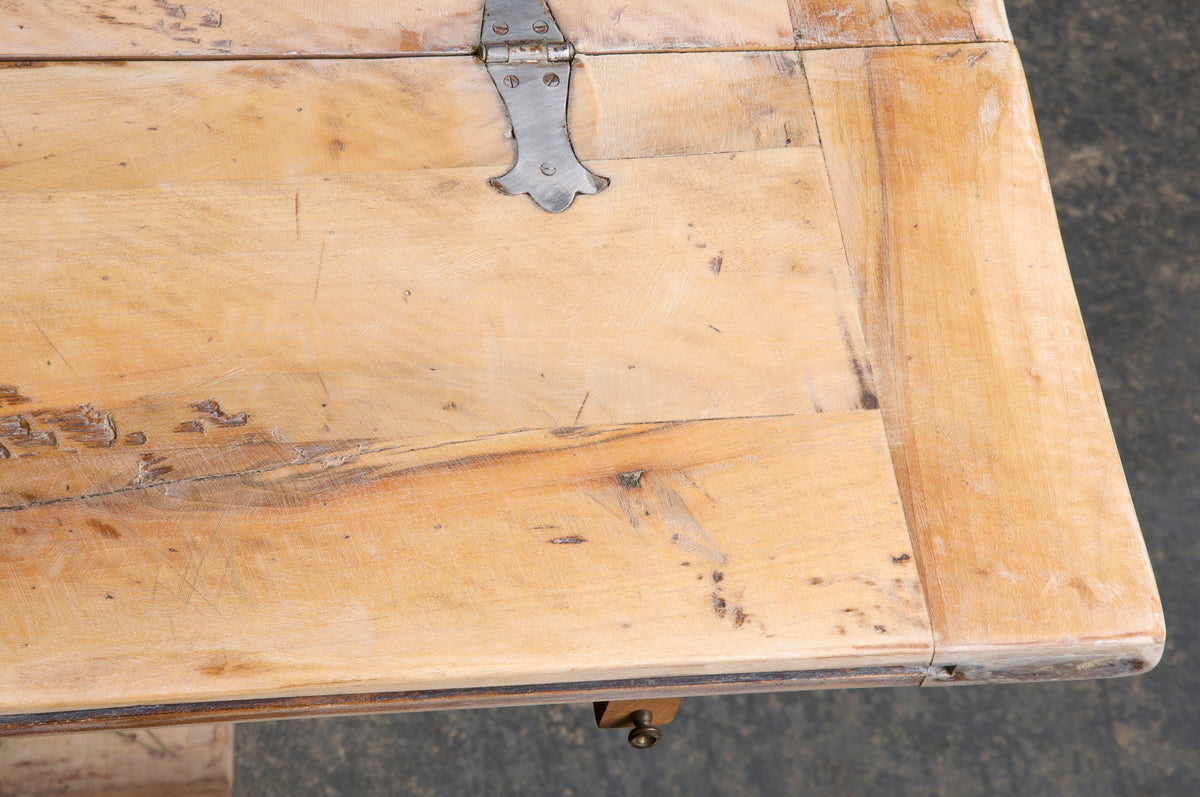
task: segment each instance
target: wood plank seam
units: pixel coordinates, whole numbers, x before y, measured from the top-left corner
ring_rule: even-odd
[[[820,86],[806,68],[825,160],[836,193],[843,238],[872,360],[885,364],[878,381],[908,525],[936,636],[927,683],[1108,677],[1138,673],[1152,667],[1162,649],[1162,614],[1087,349],[1049,198],[1049,190],[1017,55],[1009,42],[974,46],[924,45],[867,49],[856,53],[808,52],[805,63],[820,69]],[[935,255],[942,293],[953,288],[960,297],[948,312],[990,301],[1002,307],[1037,279],[1052,280],[1051,299],[1026,299],[1017,315],[988,337],[965,339],[950,320],[930,332],[952,338],[928,347],[959,346],[956,361],[984,396],[1009,389],[999,362],[1018,369],[1033,380],[1014,385],[1004,410],[969,408],[958,423],[974,419],[984,440],[993,426],[1011,429],[1016,415],[1034,428],[1010,463],[990,453],[977,463],[947,457],[944,426],[954,411],[943,398],[963,391],[929,359],[920,335],[904,325],[907,304],[920,322],[942,317],[919,304],[932,290],[921,279],[923,246],[936,246],[943,225],[966,237],[966,247]],[[1083,414],[1080,448],[1102,464],[1104,513],[1086,522],[1059,517],[1050,490],[1029,486],[1021,454],[1029,443],[1056,457],[1070,456],[1071,440],[1039,430],[1070,422]],[[961,201],[975,206],[993,170],[1003,167],[982,203],[1014,202],[1042,232],[1035,245],[1005,232],[1001,217],[938,211],[933,201],[923,215],[911,207],[920,190],[966,194]],[[922,124],[960,130],[962,143],[942,142],[944,166],[913,156],[913,163],[896,161]],[[1009,562],[976,553],[980,531],[995,526],[1012,545],[1035,546]],[[1087,399],[1061,404],[1039,374],[1047,358],[1071,370],[1062,389]],[[985,609],[995,588],[1009,591],[1020,618],[994,616]],[[973,100],[930,120],[930,106],[941,108],[931,83]],[[1051,324],[1065,332],[1039,348],[1023,343],[1026,325]],[[1049,474],[1063,500],[1078,501],[1071,477],[1058,470]],[[971,479],[936,486],[945,468],[962,468]],[[1032,621],[1048,612],[1073,614],[1078,625]],[[892,173],[902,184],[908,204],[891,208]],[[976,496],[972,481],[990,478],[1004,486]],[[1114,545],[1129,558],[1115,554],[1097,559],[1094,552]],[[1104,585],[1104,601],[1086,584],[1089,577]],[[985,634],[995,625],[1008,637],[993,642]],[[1004,585],[996,582],[992,568],[1007,566]],[[1108,491],[1110,477],[1122,486]],[[888,85],[876,87],[876,72]],[[961,519],[970,510],[981,517]],[[1039,549],[1057,550],[1057,559]]]
[[[852,283],[860,279],[859,271],[850,267],[846,236],[846,226],[839,222],[839,230],[842,240],[842,252],[847,261],[846,266],[850,273]],[[933,663],[936,658],[936,635],[934,635],[931,644],[929,660],[926,664],[925,671],[917,685],[924,686],[926,678],[935,672]],[[872,383],[877,383],[871,371],[871,363],[875,361],[875,356],[869,347],[869,342],[864,340],[866,368]],[[824,155],[825,148],[818,115],[814,104],[813,112],[818,144]],[[812,88],[807,71],[802,60],[801,75],[809,96],[813,97]],[[913,546],[915,562],[922,585],[924,585],[924,573],[919,556]],[[834,178],[830,166],[828,156],[824,156],[826,175],[832,187]],[[929,628],[934,629],[933,619],[927,600],[924,607]],[[888,424],[884,423],[884,436],[890,450],[893,444],[888,428]],[[905,532],[909,539],[909,544],[913,547],[912,532],[910,525],[906,521]],[[860,286],[855,284],[856,296],[865,296]],[[860,324],[863,311],[860,305]],[[901,504],[905,499],[901,494]]]

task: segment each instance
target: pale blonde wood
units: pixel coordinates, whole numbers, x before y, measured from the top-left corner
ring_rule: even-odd
[[[262,696],[890,665],[919,665],[931,655],[927,620],[877,411],[772,418],[510,433],[416,450],[387,445],[353,456],[5,512],[0,587],[9,610],[0,620],[0,705],[11,712]]]
[[[639,710],[648,710],[652,712],[652,723],[657,726],[666,725],[673,721],[680,707],[680,698],[649,698],[640,700],[620,700],[597,702],[593,705],[597,727],[608,729],[634,727],[632,712]]]
[[[200,4],[167,0],[9,0],[0,4],[0,57],[186,57],[456,53],[468,53],[478,43],[482,16],[482,0],[423,0],[419,3],[370,0],[339,0],[335,2],[284,0],[222,0]]]
[[[286,0],[226,0],[208,7],[158,0],[134,3],[127,0],[51,0],[31,4],[13,1],[0,4],[0,58],[54,57],[233,57],[311,55],[332,56],[469,53],[479,44],[483,0],[434,0],[417,4],[351,0],[335,3],[293,2]],[[670,50],[740,50],[789,49],[793,41],[787,0],[722,0],[718,2],[629,0],[552,0],[550,6],[560,27],[582,53],[601,53]]]
[[[662,139],[654,124],[622,130],[604,118],[620,90],[671,106],[689,61],[670,55],[658,69],[665,86],[652,94],[629,77],[646,66],[641,57],[612,56],[578,91],[594,108],[596,135],[580,130],[579,148],[624,156],[589,163],[613,185],[558,216],[497,192],[486,181],[509,166],[511,146],[481,166],[426,169],[420,155],[362,154],[352,175],[314,153],[321,126],[297,134],[298,162],[267,156],[249,173],[172,171],[171,152],[194,145],[216,161],[251,153],[270,135],[246,109],[266,106],[272,80],[302,87],[321,109],[337,107],[319,83],[336,82],[368,97],[392,76],[405,85],[403,110],[357,123],[366,138],[377,125],[426,126],[420,141],[503,139],[503,113],[493,96],[490,114],[448,103],[422,58],[397,63],[382,79],[345,64],[196,64],[226,82],[230,106],[212,134],[201,108],[170,120],[184,135],[139,137],[142,174],[121,186],[84,176],[74,188],[29,184],[0,194],[0,253],[11,263],[0,332],[11,344],[1,393],[0,529],[13,540],[0,561],[0,586],[20,608],[0,624],[0,705],[10,712],[417,689],[473,688],[733,673],[877,668],[871,678],[909,680],[929,662],[931,636],[895,490],[824,161],[817,147],[787,146],[793,119],[800,144],[816,139],[802,73],[792,55],[718,56],[762,76],[772,91],[721,107],[726,119],[684,118],[695,148],[753,147],[753,151],[645,159],[679,149],[684,136]],[[114,68],[110,91],[154,77],[128,110],[140,129],[163,95],[195,96],[174,64]],[[82,84],[105,66],[57,66],[9,72],[34,104],[39,73]],[[484,94],[481,66],[437,58],[455,83]],[[64,126],[44,133],[31,119],[18,141],[68,141]],[[455,159],[468,145],[444,144],[432,156]]]
[[[362,441],[391,438],[436,440],[527,428],[873,408],[875,400],[823,159],[814,147],[694,157],[595,162],[594,169],[613,178],[612,189],[576,204],[569,216],[545,214],[525,197],[503,197],[488,185],[489,169],[416,170],[347,177],[0,195],[0,248],[12,289],[0,294],[0,335],[8,344],[3,382],[31,400],[0,407],[0,442],[10,457],[0,491],[5,507],[123,488],[127,486],[349,453]]]
[[[820,145],[798,52],[749,53],[677,53],[621,56],[579,57],[573,77],[570,122],[571,139],[580,158],[621,158],[723,152]]]
[[[584,53],[647,52],[670,50],[742,50],[791,49],[794,43],[787,0],[632,0],[552,0],[549,4],[564,34]]]
[[[892,45],[899,43],[892,20],[887,0],[790,0],[790,7],[796,40],[799,47],[806,48]]]
[[[229,797],[233,790],[233,726],[227,723],[201,726],[38,736],[27,738],[7,738],[0,742],[0,793],[9,797],[48,797],[52,795],[88,795],[92,797],[157,797],[162,794],[183,797]]]
[[[0,3],[0,58],[145,57],[176,58],[470,54],[479,43],[482,0],[433,0],[419,4],[350,0],[338,3],[288,2],[284,0],[226,0],[218,5],[200,6],[157,0],[151,2],[60,0],[25,3]],[[583,54],[671,51],[787,50],[794,47],[859,46],[1011,39],[1002,0],[739,0],[654,2],[650,0],[552,0],[550,7],[563,32]]]
[[[483,64],[471,58],[409,58],[401,59],[162,63],[158,62],[42,64],[0,70],[0,90],[7,99],[0,138],[0,170],[6,190],[154,186],[274,177],[345,174],[487,165],[500,174],[513,160],[513,147],[501,101]],[[573,78],[570,121],[573,144],[582,159],[621,158],[736,151],[818,144],[811,106],[796,53],[718,53],[579,57]]]
[[[906,44],[994,41],[1012,41],[1002,0],[791,0],[790,5],[797,43],[800,48],[883,46]]]
[[[947,667],[936,680],[1080,676],[1133,672],[1153,665],[1162,653],[1163,623],[1160,604],[1108,421],[1062,249],[1040,147],[1019,61],[1010,44],[808,53],[805,62],[859,299],[909,527],[926,588],[936,637],[935,664]]]
[[[906,44],[987,41],[1011,41],[1012,37],[1002,0],[887,0],[900,42]]]

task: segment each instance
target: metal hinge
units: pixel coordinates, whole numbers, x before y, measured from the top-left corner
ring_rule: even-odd
[[[574,48],[565,38],[542,0],[487,0],[479,52],[507,108],[517,149],[515,163],[509,172],[490,181],[498,190],[511,195],[526,193],[545,210],[556,213],[568,208],[577,194],[593,194],[606,188],[610,181],[591,172],[580,163],[571,145],[567,128],[566,107]]]

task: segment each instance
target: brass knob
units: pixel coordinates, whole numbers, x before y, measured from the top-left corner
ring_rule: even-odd
[[[662,736],[661,730],[652,725],[652,711],[645,709],[637,709],[630,716],[635,726],[628,736],[628,742],[636,749],[648,749],[658,744]]]

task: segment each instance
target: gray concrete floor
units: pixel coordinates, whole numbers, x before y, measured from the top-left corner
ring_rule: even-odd
[[[1160,667],[1143,677],[1105,682],[956,688],[839,691],[689,700],[657,750],[632,752],[619,732],[596,731],[588,707],[567,706],[247,724],[237,729],[236,778],[239,795],[679,794],[684,795],[1200,795],[1200,680],[1196,671],[1200,540],[1194,529],[1200,502],[1200,262],[1198,113],[1200,109],[1200,2],[1181,0],[1010,0],[1007,7],[1029,77],[1067,250],[1105,395],[1167,613],[1168,646]]]

